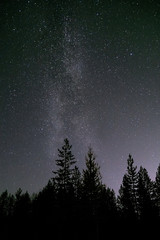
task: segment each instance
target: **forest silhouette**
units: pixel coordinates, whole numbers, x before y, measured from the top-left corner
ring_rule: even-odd
[[[53,177],[48,182],[40,192],[31,195],[27,192],[24,193],[20,188],[15,194],[10,194],[7,190],[1,193],[0,198],[0,230],[1,239],[10,239],[14,237],[16,239],[54,239],[58,240],[65,239],[87,239],[100,240],[117,237],[140,237],[157,235],[160,221],[160,165],[158,166],[155,179],[154,181],[150,178],[146,169],[141,166],[138,171],[131,154],[128,157],[126,165],[126,172],[124,176],[117,197],[114,190],[103,184],[99,166],[92,148],[89,148],[85,160],[85,168],[81,172],[76,165],[76,159],[72,152],[72,147],[68,139],[64,139],[64,143],[58,151],[58,156],[56,160],[56,169],[53,173]]]

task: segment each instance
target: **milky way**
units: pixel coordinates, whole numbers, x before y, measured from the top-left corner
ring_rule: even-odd
[[[55,1],[17,0],[13,2],[9,1],[1,1],[0,6],[2,10],[1,19],[1,51],[0,64],[1,68],[0,81],[0,107],[1,111],[0,122],[0,191],[7,189],[13,192],[20,187],[31,192],[40,190],[52,175],[52,171],[55,167],[55,160],[57,156],[57,148],[61,147],[64,138],[68,137],[73,147],[73,151],[80,169],[85,168],[85,156],[87,152],[88,146],[92,146],[101,169],[104,184],[118,191],[123,176],[126,170],[127,157],[130,152],[139,168],[140,164],[147,169],[153,180],[160,160],[160,129],[159,125],[160,119],[160,83],[159,79],[160,73],[160,59],[159,55],[160,45],[160,4],[156,1],[117,1]]]

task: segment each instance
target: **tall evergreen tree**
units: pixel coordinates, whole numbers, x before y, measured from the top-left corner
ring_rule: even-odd
[[[72,185],[72,177],[74,169],[72,166],[76,163],[75,158],[71,151],[72,145],[70,145],[68,138],[64,139],[64,144],[61,149],[58,149],[58,155],[59,159],[56,160],[56,164],[58,168],[57,171],[53,171],[53,172],[55,175],[55,177],[53,179],[55,184],[58,191],[64,194],[69,192],[73,186]]]
[[[100,227],[100,221],[99,217],[100,213],[100,208],[102,195],[105,196],[101,193],[104,189],[104,185],[102,183],[102,179],[100,171],[100,167],[96,161],[96,158],[94,153],[91,147],[89,147],[85,160],[86,165],[86,169],[83,169],[82,176],[82,202],[86,204],[82,205],[85,206],[85,209],[82,209],[84,216],[83,216],[85,223],[87,227],[86,231],[92,239],[99,239]]]
[[[123,179],[122,184],[120,187],[118,199],[119,204],[121,209],[123,213],[126,217],[130,217],[134,218],[138,214],[137,197],[137,191],[138,175],[137,170],[136,172],[137,166],[134,166],[134,161],[130,153],[127,162],[127,172],[124,176]]]
[[[125,218],[127,218],[131,216],[135,215],[134,207],[133,204],[130,191],[130,187],[127,174],[126,173],[123,177],[122,183],[120,187],[118,198],[118,203],[120,210],[120,211]]]
[[[153,191],[153,183],[150,178],[146,169],[141,166],[139,171],[138,174],[138,183],[137,187],[138,187],[137,191],[138,195],[138,210],[140,218],[140,219],[144,221],[149,220],[153,213],[153,203],[152,199]]]
[[[87,169],[83,170],[82,177],[83,193],[84,197],[88,199],[89,200],[96,200],[99,196],[100,192],[102,189],[102,178],[100,172],[100,166],[96,163],[95,159],[95,155],[92,149],[93,148],[89,148],[86,158],[86,168]]]

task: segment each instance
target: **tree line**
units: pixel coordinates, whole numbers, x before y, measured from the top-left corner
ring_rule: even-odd
[[[155,179],[154,181],[150,178],[146,169],[141,166],[138,171],[131,155],[128,155],[126,172],[121,183],[118,195],[116,196],[114,190],[103,184],[99,166],[92,148],[89,148],[85,160],[86,167],[81,172],[76,165],[76,159],[72,152],[72,147],[68,139],[64,139],[64,144],[58,151],[58,156],[56,160],[57,169],[53,172],[53,176],[42,190],[32,195],[19,189],[15,194],[10,194],[7,190],[1,193],[0,198],[0,232],[4,239],[9,239],[14,236],[19,239],[37,239],[40,237],[46,239],[93,239],[97,240],[102,239],[106,239],[108,235],[115,236],[123,236],[128,230],[132,231],[133,236],[138,230],[142,235],[152,230],[152,236],[157,229],[160,222],[160,165],[158,166]]]

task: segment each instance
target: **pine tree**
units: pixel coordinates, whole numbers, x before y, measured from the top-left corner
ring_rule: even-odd
[[[76,163],[75,158],[71,151],[72,145],[70,145],[68,138],[64,139],[64,144],[61,149],[58,149],[58,155],[59,159],[56,160],[56,164],[58,168],[57,171],[53,171],[53,172],[55,175],[55,177],[53,179],[54,182],[58,191],[64,194],[69,193],[72,187],[72,178],[73,170],[72,165],[74,165]]]
[[[120,187],[118,199],[119,205],[123,213],[126,217],[129,217],[134,218],[138,214],[137,197],[137,187],[138,175],[136,171],[137,167],[137,166],[132,165],[134,164],[134,161],[131,155],[129,153],[129,157],[127,161],[127,173],[124,175],[123,179],[122,184]]]
[[[86,168],[87,169],[83,170],[82,178],[83,192],[84,197],[89,200],[96,200],[99,196],[100,192],[102,189],[102,183],[101,179],[102,179],[100,172],[100,168],[98,164],[97,164],[95,160],[95,156],[93,151],[92,148],[89,148],[86,158]]]
[[[130,184],[129,183],[127,174],[126,173],[123,177],[122,183],[120,187],[118,199],[118,204],[121,212],[124,217],[127,218],[131,216],[134,216],[135,214],[134,208],[131,196],[130,188]]]
[[[84,214],[84,220],[87,227],[87,232],[89,233],[90,231],[90,238],[95,239],[99,239],[100,225],[100,221],[99,217],[102,194],[103,196],[102,191],[104,191],[104,186],[102,183],[102,179],[100,171],[100,166],[96,163],[95,159],[96,159],[95,155],[91,147],[89,147],[87,155],[85,159],[86,167],[86,169],[83,169],[82,176],[82,201],[84,204],[84,209],[82,209],[82,213]]]
[[[145,221],[149,219],[151,216],[153,212],[153,203],[152,199],[153,191],[153,184],[150,178],[146,169],[141,166],[139,171],[138,174],[138,183],[137,187],[138,199],[138,209],[139,215],[141,220]]]

